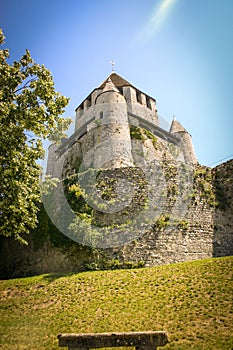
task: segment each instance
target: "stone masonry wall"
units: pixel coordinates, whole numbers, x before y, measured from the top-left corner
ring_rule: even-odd
[[[146,229],[142,236],[134,232],[137,238],[119,248],[109,249],[109,260],[112,256],[122,262],[127,261],[136,263],[143,261],[146,266],[160,265],[164,264],[201,259],[214,256],[214,248],[213,244],[214,236],[214,221],[215,203],[212,197],[213,196],[212,181],[208,182],[206,178],[211,177],[211,172],[208,168],[202,167],[197,167],[194,172],[194,176],[190,176],[188,185],[186,181],[186,192],[184,188],[183,190],[186,195],[182,197],[180,181],[182,181],[181,175],[172,161],[167,163],[163,169],[166,179],[166,184],[164,196],[164,202],[160,197],[164,195],[158,190],[159,186],[158,182],[154,189],[150,187],[150,196],[152,193],[153,198],[152,202],[158,205],[160,204],[162,208],[153,209],[150,224]],[[204,193],[202,186],[209,186]],[[182,206],[179,205],[179,199]]]
[[[221,164],[212,170],[215,176],[215,183],[214,183],[216,195],[216,199],[219,204],[214,213],[214,228],[213,251],[213,256],[225,256],[233,254],[233,175],[233,160],[228,161],[228,162]]]
[[[43,273],[75,271],[81,271],[87,268],[104,268],[111,265],[111,261],[118,261],[118,266],[129,266],[129,262],[136,265],[151,266],[200,259],[211,257],[233,255],[233,182],[232,178],[233,168],[233,160],[220,165],[213,169],[197,165],[193,177],[186,176],[186,185],[187,191],[179,184],[185,181],[180,181],[180,174],[171,160],[163,166],[161,184],[166,185],[164,193],[157,191],[158,183],[154,184],[154,191],[150,184],[151,180],[147,173],[138,168],[126,168],[106,170],[100,173],[99,178],[100,183],[98,191],[107,200],[113,199],[126,189],[118,187],[116,192],[114,188],[120,178],[132,179],[134,190],[133,200],[120,211],[109,215],[95,211],[95,217],[100,224],[107,222],[112,227],[122,231],[122,245],[103,249],[99,248],[91,252],[89,248],[82,247],[78,243],[72,242],[65,249],[56,247],[47,239],[42,247],[36,248],[36,243],[29,239],[29,247],[19,246],[16,242],[6,239],[1,239],[1,249],[0,269],[1,277],[5,278]],[[182,210],[176,205],[178,194],[182,189],[185,194],[187,202]],[[135,226],[127,225],[139,216],[139,220]],[[157,204],[160,197],[162,210],[158,206],[153,208],[152,203]],[[103,192],[104,188],[113,190]]]

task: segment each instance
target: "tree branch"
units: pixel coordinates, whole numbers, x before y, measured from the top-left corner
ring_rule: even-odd
[[[37,78],[33,78],[29,80],[24,84],[24,86],[14,91],[14,93],[16,93],[26,88],[29,83],[39,80]]]

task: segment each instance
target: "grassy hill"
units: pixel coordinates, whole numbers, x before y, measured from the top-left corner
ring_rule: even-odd
[[[170,342],[164,349],[175,349],[232,350],[233,344],[232,273],[233,257],[226,257],[148,268],[129,270],[101,271],[62,275],[42,275],[28,278],[0,281],[1,302],[0,348],[5,349],[58,349],[57,334],[72,332],[91,332],[161,330],[167,330]]]

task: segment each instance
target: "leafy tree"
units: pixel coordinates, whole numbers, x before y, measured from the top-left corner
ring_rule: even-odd
[[[42,144],[42,140],[55,134],[57,139],[64,136],[63,132],[67,129],[71,121],[60,117],[68,103],[68,99],[55,91],[54,84],[51,74],[43,65],[36,64],[31,57],[30,52],[27,50],[20,60],[16,61],[11,64],[8,63],[9,53],[9,49],[0,49],[0,167],[0,234],[9,237],[13,237],[23,243],[27,243],[21,235],[30,232],[30,229],[35,227],[37,222],[38,203],[41,199],[40,192],[40,181],[41,169],[36,160],[43,158],[44,152]],[[4,44],[4,35],[0,28],[0,45]]]

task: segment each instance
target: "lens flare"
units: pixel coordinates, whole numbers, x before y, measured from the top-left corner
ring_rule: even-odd
[[[174,5],[177,0],[162,0],[155,8],[151,16],[139,35],[139,39],[143,40],[143,41],[152,39],[158,30],[164,23],[171,11]]]

